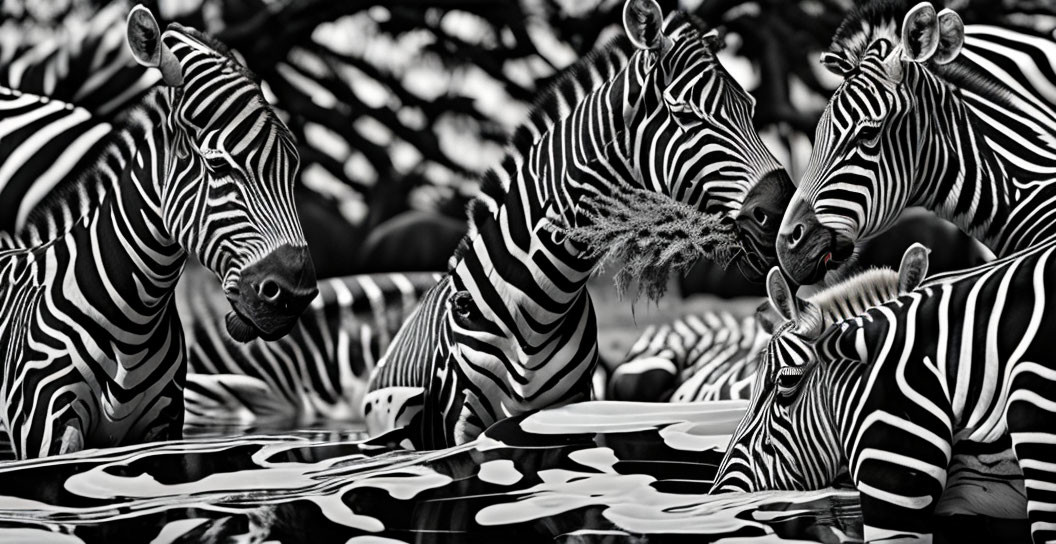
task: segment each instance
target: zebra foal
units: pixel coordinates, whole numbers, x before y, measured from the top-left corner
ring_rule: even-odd
[[[292,202],[292,182],[299,162],[291,134],[269,108],[249,73],[218,44],[194,30],[173,24],[163,34],[150,12],[138,5],[128,16],[127,39],[136,61],[160,72],[165,86],[152,92],[132,118],[139,129],[135,155],[118,176],[98,176],[95,186],[72,194],[79,202],[47,207],[52,238],[39,244],[0,251],[0,345],[2,417],[17,457],[36,457],[69,451],[180,437],[187,356],[172,293],[190,251],[220,277],[233,311],[227,317],[228,330],[239,339],[282,337],[316,293],[314,273]],[[71,217],[68,210],[88,210],[80,217]]]

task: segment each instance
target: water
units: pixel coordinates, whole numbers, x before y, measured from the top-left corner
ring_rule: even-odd
[[[857,496],[849,491],[706,496],[727,436],[743,412],[744,402],[701,405],[587,403],[501,423],[472,444],[434,452],[406,452],[363,441],[362,428],[322,428],[280,433],[265,429],[198,429],[185,441],[92,451],[35,461],[11,462],[0,466],[0,541],[85,542],[137,541],[148,542],[244,541],[317,542],[495,542],[500,539],[529,542],[667,542],[691,537],[695,543],[859,539]]]
[[[364,441],[360,428],[323,428],[286,432],[263,429],[195,429],[195,436],[182,441],[84,452],[54,458],[0,464],[0,542],[345,542],[349,543],[440,542],[697,542],[747,543],[766,542],[853,542],[861,540],[860,510],[856,492],[832,489],[808,493],[763,493],[707,497],[726,439],[744,411],[743,401],[698,404],[585,403],[501,422],[472,444],[433,452],[408,452],[383,446],[384,440]]]

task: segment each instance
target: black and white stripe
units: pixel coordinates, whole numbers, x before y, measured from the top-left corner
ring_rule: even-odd
[[[845,469],[861,493],[867,540],[930,537],[932,514],[947,484],[951,455],[966,444],[1000,445],[1009,438],[1026,486],[1026,507],[1035,543],[1056,539],[1056,509],[1051,491],[1056,485],[1056,470],[1050,462],[1056,455],[1056,367],[1051,357],[1056,320],[1046,308],[1047,292],[1056,274],[1056,242],[1048,242],[975,269],[935,276],[912,292],[820,334],[802,335],[794,318],[781,326],[772,341],[759,376],[759,391],[732,440],[715,485],[717,491],[747,491],[765,489],[813,489],[833,483]],[[809,354],[805,360],[791,361],[781,358],[786,349]]]
[[[246,343],[234,342],[224,329],[225,315],[229,309],[210,272],[197,268],[184,273],[176,292],[176,305],[182,320],[188,348],[188,374],[186,392],[187,424],[307,424],[319,421],[363,421],[362,404],[371,370],[408,316],[415,310],[423,294],[438,283],[441,273],[390,273],[323,279],[318,282],[319,292],[287,336],[269,343],[259,339]]]
[[[315,293],[311,264],[295,256],[307,253],[290,194],[298,161],[291,134],[269,109],[254,82],[221,47],[194,31],[173,25],[163,35],[147,10],[136,8],[129,17],[129,43],[149,60],[157,50],[169,86],[152,93],[130,119],[141,136],[135,140],[136,154],[119,176],[100,175],[55,206],[44,206],[52,238],[41,243],[0,252],[0,357],[3,366],[3,419],[18,457],[37,457],[72,450],[178,437],[183,419],[183,386],[186,370],[183,337],[171,294],[190,251],[223,278],[235,321],[264,336],[280,337]],[[77,217],[71,210],[88,209]]]
[[[1056,236],[1056,114],[1056,41],[1026,32],[982,25],[964,26],[950,9],[937,14],[926,2],[911,8],[905,2],[875,1],[861,6],[844,22],[821,61],[844,78],[820,120],[810,161],[783,221],[777,245],[782,267],[799,283],[815,282],[824,270],[849,257],[854,245],[887,229],[907,207],[922,206],[951,221],[1002,257]],[[928,31],[939,41],[931,56],[927,55]]]
[[[367,400],[367,423],[372,434],[418,417],[420,428],[411,432],[418,446],[433,447],[470,440],[491,423],[509,416],[590,397],[592,372],[597,360],[597,326],[585,283],[597,264],[563,236],[553,233],[552,224],[578,225],[594,195],[610,195],[620,191],[650,191],[735,220],[746,194],[769,180],[766,191],[782,194],[789,179],[758,138],[751,123],[752,101],[717,61],[718,37],[681,14],[664,25],[655,2],[631,0],[625,8],[625,25],[631,39],[622,38],[579,62],[543,99],[527,124],[517,131],[503,165],[486,176],[481,195],[470,207],[470,233],[452,260],[451,273],[426,299],[390,348],[375,374]],[[766,260],[754,253],[760,245],[748,242],[753,267]]]
[[[637,393],[637,398],[616,397],[612,400],[691,402],[751,398],[756,382],[758,355],[768,344],[770,336],[782,319],[766,302],[753,314],[739,317],[727,311],[715,311],[686,315],[670,323],[648,328],[613,374],[610,392]],[[819,312],[820,328],[824,329],[894,298],[923,276],[919,263],[926,262],[927,249],[915,243],[906,253],[898,272],[885,268],[863,270],[815,294],[807,299]]]

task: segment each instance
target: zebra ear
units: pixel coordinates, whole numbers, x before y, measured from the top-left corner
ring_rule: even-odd
[[[623,12],[623,23],[628,37],[634,46],[639,49],[659,51],[662,47],[664,38],[662,31],[663,23],[663,15],[659,4],[654,0],[627,0]]]
[[[928,256],[931,250],[919,243],[915,243],[908,248],[904,254],[899,267],[898,278],[898,287],[899,293],[906,293],[916,288],[923,280],[927,273],[929,264]]]
[[[936,53],[939,43],[938,17],[934,8],[929,2],[921,2],[909,10],[904,19],[902,27],[902,38],[903,58],[918,63],[927,61]]]
[[[127,19],[126,36],[129,47],[134,58],[141,65],[153,68],[159,68],[161,63],[161,33],[158,23],[150,11],[141,5],[136,5],[130,12]]]
[[[963,21],[957,13],[947,8],[938,13],[939,43],[936,53],[933,58],[934,62],[941,65],[948,63],[958,56],[963,46],[965,38]]]
[[[151,68],[155,68],[161,70],[163,82],[170,86],[180,86],[183,81],[182,73],[178,61],[172,53],[162,42],[160,28],[157,21],[149,10],[141,5],[136,5],[129,13],[126,26],[126,39],[133,56],[138,64]]]
[[[800,317],[796,298],[793,294],[782,272],[778,266],[774,266],[768,274],[766,283],[769,300],[771,305],[774,309],[784,320],[789,321],[798,322]]]

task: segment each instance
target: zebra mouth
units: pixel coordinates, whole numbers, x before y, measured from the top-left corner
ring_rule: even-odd
[[[235,311],[231,311],[226,316],[226,327],[231,338],[240,343],[245,343],[255,339],[261,336],[258,329],[250,322]]]

